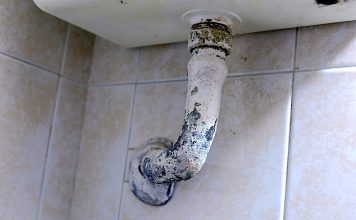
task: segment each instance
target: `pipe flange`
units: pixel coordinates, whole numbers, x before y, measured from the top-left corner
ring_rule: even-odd
[[[129,173],[128,177],[129,181],[130,190],[135,194],[137,198],[146,203],[155,206],[161,206],[165,204],[173,197],[174,191],[176,184],[174,183],[170,183],[156,184],[151,182],[146,178],[144,177],[142,172],[140,168],[140,164],[143,157],[147,152],[155,150],[161,150],[169,147],[174,143],[170,139],[164,138],[153,138],[148,141],[140,148],[137,150],[130,163]]]
[[[220,23],[210,21],[199,23],[192,26],[190,35],[188,41],[188,47],[191,53],[196,49],[203,48],[214,48],[225,52],[226,56],[230,54],[232,50],[232,38],[231,29],[227,26]]]
[[[182,19],[185,23],[191,24],[191,31],[188,40],[188,48],[192,54],[195,49],[206,48],[212,48],[217,49],[224,52],[226,56],[230,54],[232,50],[232,35],[236,32],[237,28],[241,23],[241,19],[236,15],[230,12],[221,10],[193,10],[183,14]]]

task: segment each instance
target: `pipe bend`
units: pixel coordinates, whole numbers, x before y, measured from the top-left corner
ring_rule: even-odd
[[[182,127],[182,131],[176,142],[169,147],[163,150],[162,149],[152,150],[146,153],[141,160],[140,167],[142,173],[151,183],[170,183],[187,180],[191,178],[200,171],[205,162],[213,140],[215,135],[219,112],[221,92],[222,86],[227,74],[227,68],[225,62],[225,53],[217,49],[209,48],[195,50],[191,59],[188,64],[188,89],[186,102],[184,122]]]

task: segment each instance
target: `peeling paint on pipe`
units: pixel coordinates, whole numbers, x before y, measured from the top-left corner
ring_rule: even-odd
[[[188,90],[186,102],[184,124],[183,122],[182,131],[177,141],[167,149],[163,150],[154,150],[149,152],[142,158],[141,167],[144,176],[152,182],[157,183],[167,183],[176,182],[189,179],[199,172],[203,165],[206,159],[215,134],[218,119],[221,93],[222,86],[228,72],[224,59],[220,58],[226,56],[221,51],[209,48],[199,49],[192,57],[188,64]]]
[[[188,43],[188,47],[192,54],[192,56],[187,66],[188,72],[188,89],[185,108],[185,115],[181,133],[177,141],[168,145],[171,142],[164,139],[153,139],[147,143],[144,148],[139,150],[134,158],[131,160],[129,180],[132,192],[142,201],[148,204],[159,206],[167,203],[173,195],[175,183],[180,181],[184,181],[190,179],[200,171],[206,160],[216,132],[219,112],[222,87],[228,72],[225,61],[225,57],[231,52],[231,42],[232,38],[230,25],[222,16],[199,21],[201,22],[193,25]]]

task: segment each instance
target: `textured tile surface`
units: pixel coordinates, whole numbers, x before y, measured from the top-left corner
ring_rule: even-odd
[[[91,62],[93,51],[95,37],[94,35],[75,26],[71,25],[70,30],[67,53],[66,56],[66,60],[64,68],[64,76],[71,79],[84,84],[87,84],[89,79]]]
[[[295,45],[295,29],[289,29],[285,30],[273,31],[242,35],[233,38],[233,53],[227,57],[227,62],[229,73],[243,73],[263,71],[291,70],[293,65],[293,57]]]
[[[355,54],[356,46],[356,21],[348,22],[324,25],[307,27],[300,29],[300,35],[298,44],[297,67],[300,69],[304,69],[328,67],[356,65],[356,58]]]
[[[91,84],[100,83],[110,83],[131,82],[135,81],[136,77],[136,73],[140,49],[126,49],[112,43],[99,37],[96,37],[95,45],[92,63],[92,67],[90,81]]]
[[[34,5],[33,1],[13,0],[2,0],[0,4],[0,51],[4,51],[13,55],[47,67],[58,72],[60,67],[61,59],[67,28],[67,24],[62,21],[43,12]]]
[[[302,73],[297,73],[295,80],[295,97],[293,103],[293,113],[290,154],[288,168],[286,216],[288,220],[301,219],[347,220],[355,218],[356,212],[354,208],[356,203],[356,190],[355,186],[356,176],[356,79],[356,68]]]
[[[0,55],[0,159],[0,219],[23,219],[34,220],[36,216],[36,212],[39,200],[42,175],[48,142],[53,108],[55,97],[57,78],[53,75],[48,73],[18,62]]]
[[[46,174],[44,183],[42,208],[40,211],[40,219],[44,220],[48,219],[53,220],[65,220],[69,219],[71,201],[73,194],[76,168],[80,145],[86,97],[86,88],[79,85],[63,79],[60,85],[57,109],[54,123],[52,133],[46,168]]]
[[[136,199],[125,184],[120,215],[120,220],[177,219],[273,219],[281,219],[286,164],[285,157],[288,141],[291,82],[291,74],[278,74],[274,75],[245,78],[229,78],[225,83],[221,106],[221,115],[216,138],[208,157],[206,164],[197,176],[186,182],[179,184],[174,197],[167,205],[158,208],[146,205]],[[160,111],[162,125],[167,120],[177,117],[180,113],[172,114],[172,110]],[[156,93],[156,98],[162,103],[173,102],[171,96],[158,98],[160,93],[169,93],[161,91]],[[155,133],[158,135],[166,132],[164,127],[155,126]],[[175,119],[175,123],[170,125],[171,129],[175,126],[175,131],[179,131],[181,124]],[[159,111],[162,105],[151,105],[156,106],[155,110],[147,110],[146,115],[150,112]],[[149,127],[150,119],[140,122]],[[144,125],[138,130],[143,131]]]
[[[184,43],[179,43],[162,45],[150,47],[146,47],[142,48],[142,55],[140,65],[140,72],[138,76],[138,81],[153,80],[162,80],[187,77],[187,65],[190,58],[190,54],[187,48],[187,42],[182,42]]]
[[[82,145],[80,151],[79,161],[72,208],[71,219],[76,220],[92,220],[102,219],[109,220],[113,220],[117,219],[121,191],[124,178],[124,169],[128,137],[131,98],[133,91],[133,86],[119,86],[121,87],[103,88],[97,88],[89,89],[88,95]]]
[[[130,140],[130,148],[138,148],[149,139],[155,137],[166,137],[172,139],[178,137],[184,117],[185,100],[187,87],[187,82],[173,82],[171,83],[163,83],[138,85],[136,93],[134,112],[132,124],[132,130]]]

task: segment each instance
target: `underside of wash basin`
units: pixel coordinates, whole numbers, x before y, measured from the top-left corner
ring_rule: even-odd
[[[348,0],[262,0],[226,0],[222,1],[202,0],[153,0],[151,1],[143,0],[34,0],[38,7],[51,14],[76,25],[93,33],[118,44],[124,47],[135,47],[175,42],[186,41],[190,28],[189,26],[182,22],[181,17],[185,12],[196,9],[205,9],[226,10],[238,15],[242,19],[243,23],[236,34],[240,34],[296,27],[338,22],[356,20],[356,1]]]

